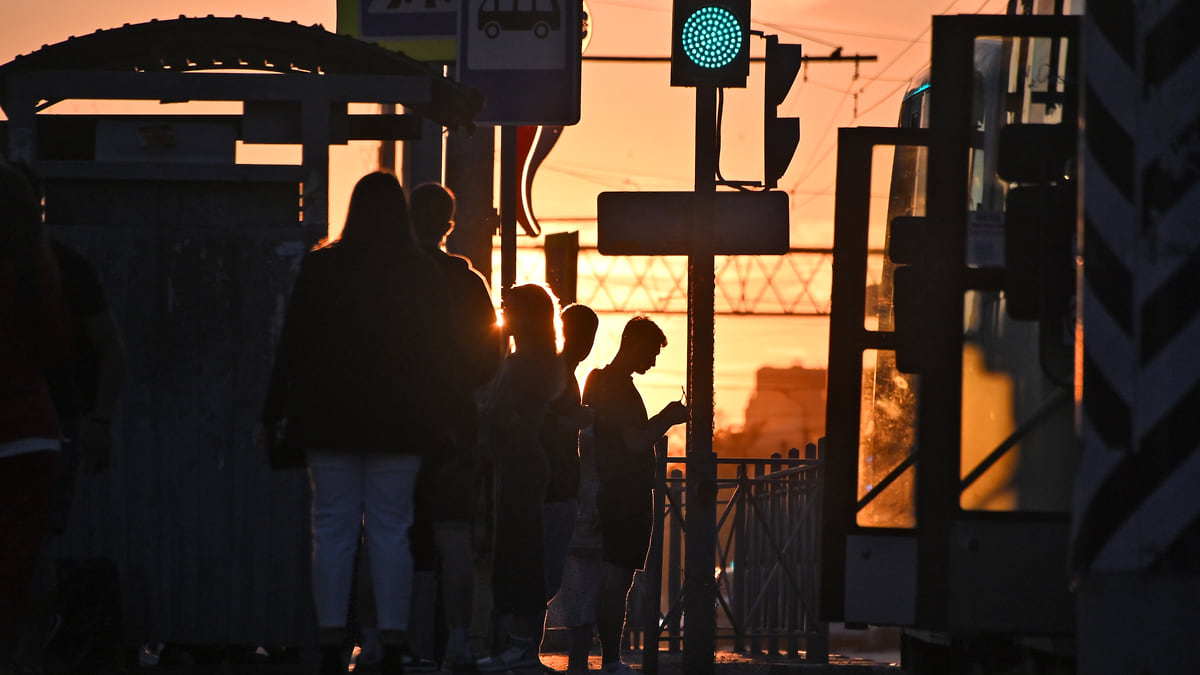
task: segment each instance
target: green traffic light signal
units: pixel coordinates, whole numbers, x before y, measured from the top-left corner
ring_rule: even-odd
[[[685,21],[681,38],[684,51],[689,60],[702,68],[717,69],[729,65],[737,56],[741,49],[742,35],[737,17],[726,8],[714,6],[705,6],[695,11]]]
[[[750,0],[675,0],[673,6],[673,24],[671,58],[671,86],[688,86],[745,87],[749,69]]]

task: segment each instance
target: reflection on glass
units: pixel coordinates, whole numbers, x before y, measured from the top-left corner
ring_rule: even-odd
[[[915,500],[915,467],[910,456],[914,452],[917,377],[896,371],[894,351],[866,350],[863,357],[863,370],[857,495],[860,502],[869,496],[871,500],[858,511],[857,525],[871,527],[914,527],[916,523]]]
[[[1015,430],[1012,406],[1013,386],[1011,378],[1003,371],[989,370],[983,352],[977,344],[965,343],[963,352],[961,476],[965,477]],[[960,503],[964,509],[983,510],[1011,510],[1016,503],[1012,480],[1020,448],[1015,447],[1005,453],[986,472],[962,493]]]
[[[1076,456],[1074,437],[1071,382],[1056,382],[1046,357],[1058,354],[1057,341],[1073,341],[1071,317],[1043,322],[1013,320],[1005,314],[1003,293],[972,291],[965,294],[961,435],[961,478],[971,481],[960,494],[960,507],[969,510],[1006,511],[1068,511]]]
[[[875,209],[871,208],[869,238],[870,246],[891,250],[891,224],[896,217],[925,216],[925,195],[927,149],[921,146],[876,147],[876,155],[884,152],[895,153],[890,164],[891,171],[886,214],[877,214]],[[893,274],[895,265],[886,254],[881,260],[873,256],[868,258],[866,312],[864,327],[869,330],[889,331],[893,329]],[[873,161],[872,167],[887,167],[887,162],[877,157]]]

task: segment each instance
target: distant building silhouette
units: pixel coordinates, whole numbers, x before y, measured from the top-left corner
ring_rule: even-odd
[[[786,368],[764,367],[757,370],[755,389],[746,408],[744,429],[753,432],[755,436],[747,450],[750,456],[765,457],[777,452],[786,455],[787,450],[794,447],[802,449],[806,443],[815,442],[825,433],[826,370],[795,366]]]

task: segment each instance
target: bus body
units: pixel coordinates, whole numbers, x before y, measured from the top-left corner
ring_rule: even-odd
[[[1072,274],[1073,252],[1040,267],[1043,231],[1066,232],[1074,227],[1074,215],[1031,213],[1029,197],[1072,191],[1077,113],[1078,16],[935,17],[933,69],[909,84],[896,129],[846,128],[840,133],[830,343],[821,607],[823,618],[853,625],[887,625],[904,627],[903,655],[910,672],[955,672],[986,663],[989,647],[998,643],[1048,672],[1070,667],[1075,616],[1068,572],[1071,497],[1077,453],[1073,417],[1075,319],[1072,298],[1043,298],[1044,267],[1064,266]],[[870,209],[871,182],[888,187],[887,208]],[[1030,177],[1029,166],[1049,166],[1054,170]],[[1071,139],[1066,142],[1028,144],[1030,139]]]

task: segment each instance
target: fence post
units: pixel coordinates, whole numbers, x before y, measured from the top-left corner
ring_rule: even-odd
[[[776,474],[781,468],[781,453],[772,453],[768,476],[766,480],[767,497],[767,521],[771,530],[770,536],[777,536],[781,531],[782,516],[785,507],[782,492],[778,487]],[[779,574],[775,575],[771,583],[775,584],[774,592],[768,591],[766,619],[768,631],[767,650],[770,656],[779,655],[779,636],[781,605],[786,587],[782,580],[786,578],[781,569]],[[776,561],[782,567],[786,562],[777,555],[774,549],[770,547],[764,570],[770,570]]]
[[[795,577],[802,585],[796,591],[785,596],[786,607],[784,616],[787,633],[787,654],[789,658],[797,658],[799,650],[799,634],[806,624],[803,610],[809,590],[808,579],[802,564],[804,553],[804,540],[798,537],[796,543],[787,552],[787,563],[792,569]],[[788,452],[790,472],[786,479],[786,522],[795,528],[804,528],[805,508],[803,477],[797,470],[800,466],[800,450],[792,447]],[[790,539],[793,532],[788,532],[784,534]]]
[[[733,545],[732,565],[734,574],[729,608],[735,613],[735,629],[733,649],[738,653],[743,653],[746,648],[745,639],[747,614],[750,600],[747,596],[746,574],[748,570],[747,561],[747,549],[749,545],[746,535],[748,491],[751,485],[746,476],[746,465],[743,461],[737,465],[737,486],[734,493],[738,501],[733,514]]]
[[[760,519],[747,517],[747,542],[754,542],[748,547],[747,574],[747,587],[756,589],[756,595],[760,592],[765,575],[763,567],[765,539]],[[765,614],[761,604],[753,616],[748,611],[745,623],[750,635],[750,651],[757,656],[763,652],[761,638],[763,623],[761,617]],[[753,464],[754,474],[748,498],[748,506],[761,511],[763,507],[762,490],[762,478],[765,468],[763,462],[757,461]]]
[[[815,613],[818,600],[817,594],[820,588],[819,567],[816,561],[820,560],[820,523],[822,523],[822,501],[824,472],[823,463],[825,448],[825,438],[821,437],[816,445],[808,443],[805,448],[805,459],[817,460],[816,471],[806,472],[808,512],[811,516],[809,532],[806,538],[806,554],[809,558],[811,592],[806,595],[805,622],[806,634],[813,636],[806,639],[806,648],[805,661],[810,663],[825,664],[829,663],[829,628],[828,623],[816,620]]]
[[[669,519],[671,524],[668,560],[668,581],[669,607],[677,609],[680,599],[681,584],[683,525],[679,514]],[[671,652],[678,652],[680,648],[681,625],[680,621],[681,611],[673,611],[668,624],[668,647]],[[684,492],[680,479],[684,476],[680,470],[676,469],[671,472],[672,484],[668,486],[673,503],[680,506],[680,515],[683,511],[683,498]]]
[[[655,445],[656,469],[655,473],[654,506],[656,517],[643,579],[645,583],[644,604],[643,653],[643,672],[649,675],[658,675],[658,664],[660,610],[662,599],[662,579],[664,535],[666,520],[670,515],[665,512],[667,483],[666,474],[668,447],[667,437],[661,437]]]

